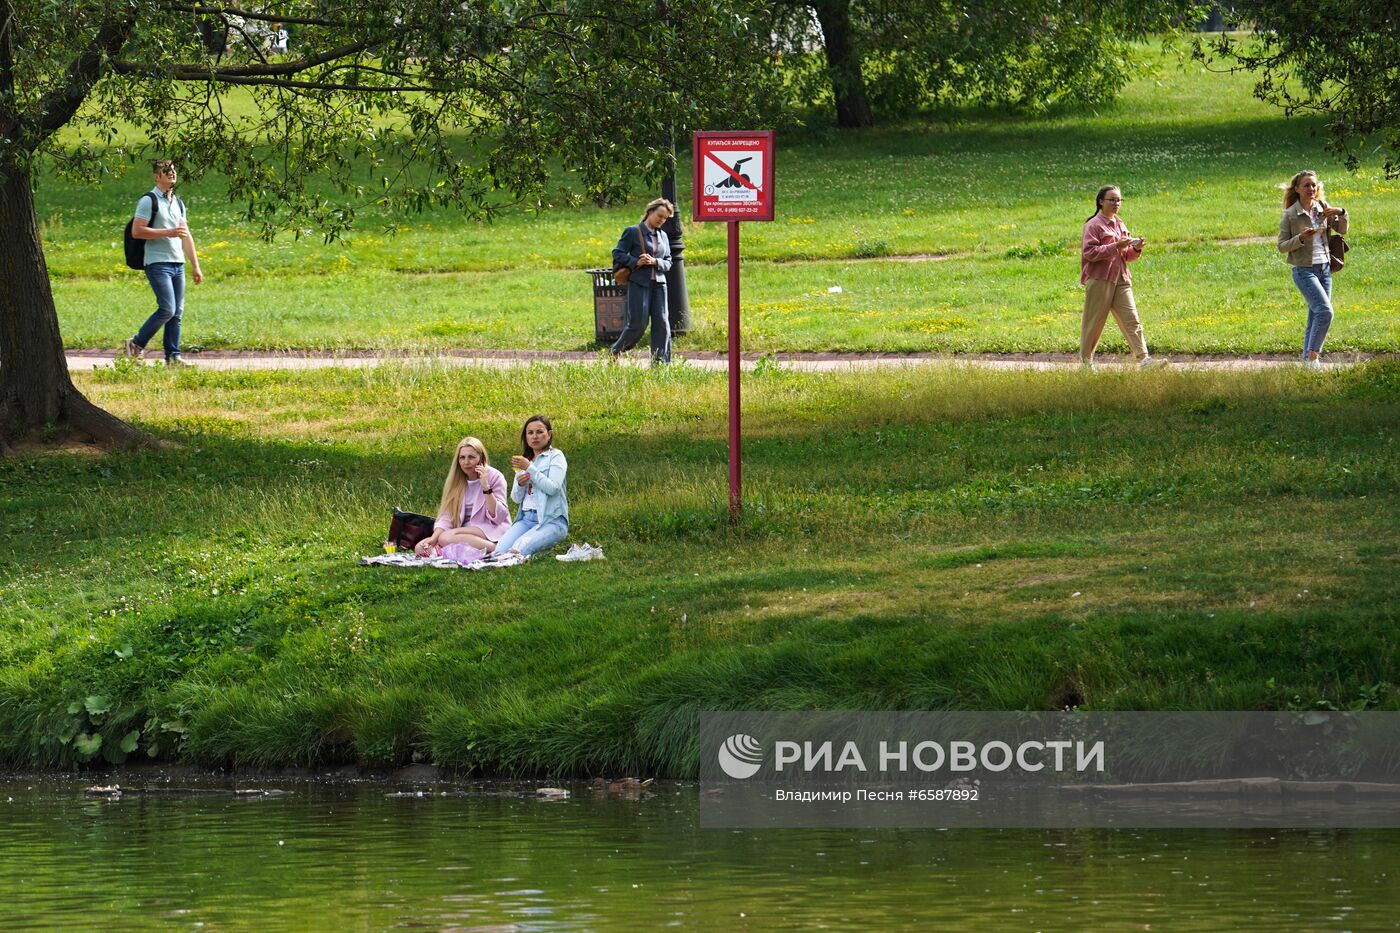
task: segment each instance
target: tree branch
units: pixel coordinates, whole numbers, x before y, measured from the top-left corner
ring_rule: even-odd
[[[167,9],[179,12],[187,12],[199,15],[222,16],[235,16],[247,20],[270,22],[278,22],[286,24],[323,26],[330,27],[344,27],[350,25],[350,21],[281,15],[275,12],[256,12],[224,6],[211,6],[203,4],[190,4],[172,3],[165,5]]]
[[[50,136],[68,123],[76,113],[92,88],[103,75],[104,62],[117,54],[129,39],[135,26],[135,13],[128,12],[125,18],[105,21],[99,28],[92,42],[70,64],[63,83],[44,97],[36,110],[40,115],[31,132],[23,132],[21,146],[31,153]]]
[[[290,76],[373,48],[382,41],[362,40],[329,50],[314,57],[285,63],[216,67],[193,64],[179,64],[161,67],[139,62],[124,60],[111,62],[112,73],[148,77],[163,77],[178,80],[230,80],[238,78]]]
[[[438,88],[406,84],[399,84],[388,86],[360,85],[298,80],[270,77],[233,77],[217,76],[213,79],[225,84],[248,86],[265,86],[281,88],[307,90],[342,91],[363,93],[434,92]]]

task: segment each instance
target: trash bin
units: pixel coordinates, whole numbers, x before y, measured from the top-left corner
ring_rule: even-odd
[[[601,343],[612,343],[620,336],[626,325],[626,304],[627,286],[617,284],[614,279],[612,269],[607,268],[585,270],[593,279],[593,288],[595,319],[595,340]]]

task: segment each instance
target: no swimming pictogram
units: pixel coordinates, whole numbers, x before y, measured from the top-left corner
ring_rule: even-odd
[[[759,197],[763,175],[763,152],[707,151],[703,154],[706,160],[704,194],[718,197],[721,202],[755,202]],[[756,184],[754,177],[760,180]]]
[[[771,220],[773,216],[773,134],[769,131],[702,132],[695,133],[694,163],[695,221]]]

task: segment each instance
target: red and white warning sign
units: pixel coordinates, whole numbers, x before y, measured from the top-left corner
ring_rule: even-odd
[[[739,232],[742,221],[772,221],[774,216],[774,133],[770,131],[698,131],[693,134],[693,220],[698,221],[728,221],[728,312],[729,426],[729,510],[732,519],[741,513],[740,348]]]
[[[773,183],[774,135],[772,131],[701,131],[694,134],[694,203],[693,220],[698,221],[770,221],[774,215]]]

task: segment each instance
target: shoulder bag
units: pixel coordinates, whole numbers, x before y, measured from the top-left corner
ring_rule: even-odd
[[[394,508],[387,543],[395,545],[399,550],[412,551],[418,542],[432,535],[435,519],[425,515],[404,511]]]
[[[614,267],[613,272],[613,276],[614,282],[618,285],[626,285],[630,280],[632,269],[625,264]],[[644,241],[641,234],[640,225],[637,228],[640,248],[644,249]]]
[[[1330,262],[1330,271],[1335,272],[1343,268],[1346,262],[1345,255],[1351,248],[1342,234],[1329,230],[1328,243]],[[1324,210],[1329,206],[1322,201]]]

